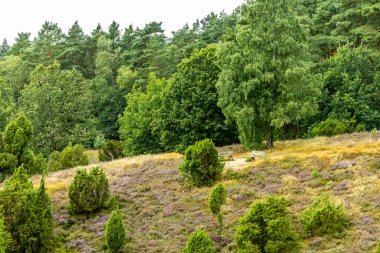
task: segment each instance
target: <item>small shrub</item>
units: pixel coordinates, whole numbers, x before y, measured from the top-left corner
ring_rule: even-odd
[[[336,205],[330,201],[328,196],[324,195],[314,200],[312,204],[302,213],[301,222],[305,228],[311,236],[328,234],[332,235],[343,231],[349,224],[347,217],[343,209],[342,205]]]
[[[52,152],[49,158],[48,167],[48,171],[58,171],[63,169],[63,167],[61,161],[61,153],[59,151],[55,151],[53,152]]]
[[[119,251],[123,246],[125,242],[125,230],[122,217],[121,211],[118,209],[115,211],[113,211],[108,220],[106,227],[106,238],[108,247],[112,253],[115,253]]]
[[[210,195],[209,202],[210,209],[213,214],[218,217],[217,218],[219,223],[220,228],[219,231],[219,235],[223,234],[222,233],[223,225],[223,218],[221,212],[221,207],[226,201],[227,196],[227,192],[223,186],[222,184],[218,184],[212,191]]]
[[[73,146],[70,144],[61,152],[60,159],[62,166],[63,169],[69,168],[82,165],[88,165],[88,158],[86,154],[84,154],[84,148],[83,146],[78,144]]]
[[[109,161],[123,157],[123,142],[121,141],[110,140],[105,143],[99,151],[99,160],[102,161]]]
[[[98,211],[102,208],[106,207],[108,200],[110,196],[109,183],[107,178],[104,172],[101,168],[95,167],[89,174],[83,169],[78,170],[72,182],[69,187],[69,201],[70,209],[72,213],[83,213],[87,214]]]
[[[96,149],[100,149],[106,142],[106,140],[104,136],[104,134],[101,134],[97,135],[94,141],[94,146]]]
[[[289,214],[286,208],[289,204],[287,200],[280,197],[272,196],[265,200],[258,200],[254,202],[246,215],[242,217],[238,225],[236,241],[237,245],[237,252],[241,253],[252,252],[274,253],[287,252],[295,252],[299,245],[299,240],[297,234],[290,228]]]
[[[355,131],[363,131],[364,127],[364,125],[360,124],[356,125],[356,120],[345,120],[331,119],[331,118],[317,124],[311,129],[310,134],[312,136],[329,136],[329,137],[346,133],[351,133]]]
[[[316,179],[320,177],[320,176],[317,170],[315,169],[314,168],[311,172],[311,175],[310,175],[312,179]]]
[[[216,251],[215,247],[213,242],[209,236],[206,232],[200,229],[198,229],[192,233],[189,238],[186,246],[184,250],[184,253],[215,253]]]
[[[213,143],[210,139],[205,139],[205,140],[198,142],[191,146],[186,149],[184,163],[180,168],[180,170],[185,177],[190,179],[193,185],[198,186],[207,186],[211,185],[220,178],[223,168],[223,164],[219,161],[218,153]]]

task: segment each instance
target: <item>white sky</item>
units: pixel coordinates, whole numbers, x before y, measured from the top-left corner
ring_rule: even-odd
[[[77,20],[87,35],[96,27],[97,23],[101,24],[105,31],[113,20],[119,23],[121,28],[127,27],[131,24],[138,27],[142,27],[147,23],[153,21],[162,21],[167,35],[171,35],[171,31],[176,30],[187,23],[192,24],[197,18],[201,19],[212,11],[218,13],[223,10],[229,13],[245,0],[137,0],[133,1],[129,0],[20,0],[3,0],[0,5],[0,43],[5,38],[12,44],[18,32],[31,32],[34,38],[45,20],[57,23],[62,30],[66,33],[73,23]]]

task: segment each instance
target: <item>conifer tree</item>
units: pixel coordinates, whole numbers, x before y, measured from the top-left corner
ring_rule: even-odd
[[[108,247],[112,253],[117,253],[123,246],[125,242],[125,230],[123,222],[122,215],[121,211],[119,209],[115,211],[113,211],[108,220],[106,228],[106,238]]]

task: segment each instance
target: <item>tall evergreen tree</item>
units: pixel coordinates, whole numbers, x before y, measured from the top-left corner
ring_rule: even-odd
[[[10,47],[6,39],[5,38],[0,46],[0,59],[7,55],[10,49]]]
[[[77,20],[69,30],[68,33],[63,42],[63,51],[60,56],[61,63],[61,67],[65,69],[76,69],[80,71],[83,75],[87,74],[86,71],[85,61],[86,51],[87,50],[85,42],[86,42],[86,37]]]
[[[319,93],[319,82],[310,72],[310,64],[307,40],[308,36],[307,29],[302,23],[295,10],[297,0],[276,1],[258,0],[250,1],[242,6],[242,15],[234,38],[221,46],[220,63],[222,70],[217,87],[220,98],[219,103],[227,117],[237,122],[241,141],[245,146],[250,147],[257,145],[262,145],[262,141],[266,138],[268,147],[272,147],[275,131],[289,124],[294,124],[307,117],[317,112],[317,97]]]

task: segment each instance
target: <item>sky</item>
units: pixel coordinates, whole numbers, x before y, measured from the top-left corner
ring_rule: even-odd
[[[192,24],[197,18],[201,19],[211,12],[219,13],[223,10],[228,13],[244,2],[244,0],[133,0],[32,0],[6,0],[1,2],[0,21],[0,40],[7,39],[9,43],[13,43],[15,38],[19,32],[28,32],[32,33],[32,37],[36,36],[44,21],[50,21],[58,24],[61,29],[66,33],[73,23],[77,20],[87,35],[100,23],[105,31],[113,20],[119,23],[121,28],[127,27],[131,24],[136,27],[142,27],[147,23],[154,21],[162,21],[167,35],[171,35],[171,31],[177,30],[187,23]]]

